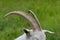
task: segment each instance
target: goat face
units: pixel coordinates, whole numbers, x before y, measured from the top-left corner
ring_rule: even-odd
[[[25,29],[24,30],[25,33],[21,36],[20,36],[16,39],[14,40],[45,40],[46,36],[45,38],[45,34],[44,31],[40,31],[36,30],[36,31]]]
[[[31,33],[31,38],[29,39],[34,40],[45,40],[45,35],[43,31],[36,31]]]

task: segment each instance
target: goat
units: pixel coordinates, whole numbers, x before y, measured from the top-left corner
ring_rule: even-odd
[[[27,12],[32,14],[32,16],[24,12],[20,11],[15,11],[7,13],[4,17],[6,17],[12,14],[14,14],[19,15],[23,17],[31,24],[32,28],[31,30],[27,29],[24,29],[24,31],[25,33],[17,38],[13,40],[46,40],[46,36],[45,32],[52,33],[52,34],[55,33],[48,30],[42,30],[41,26],[39,22],[39,21],[34,13],[30,10]]]

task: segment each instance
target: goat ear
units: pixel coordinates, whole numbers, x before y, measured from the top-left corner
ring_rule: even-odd
[[[25,32],[27,36],[30,36],[30,31],[26,29],[24,29],[24,33]]]

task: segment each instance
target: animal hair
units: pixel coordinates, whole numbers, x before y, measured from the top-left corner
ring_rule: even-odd
[[[14,14],[24,17],[31,25],[32,29],[31,30],[27,29],[24,29],[24,34],[20,36],[13,40],[46,40],[46,34],[45,33],[47,32],[52,34],[55,33],[48,30],[42,30],[40,23],[38,19],[34,13],[34,11],[33,13],[30,9],[28,12],[28,13],[27,13],[20,11],[13,11],[8,13],[3,17],[6,17],[10,15]],[[29,12],[30,14],[31,12],[32,16],[28,14]]]

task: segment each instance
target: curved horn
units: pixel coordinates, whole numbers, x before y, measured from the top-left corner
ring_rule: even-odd
[[[12,14],[16,14],[21,16],[28,20],[32,27],[33,31],[38,30],[40,30],[39,26],[40,27],[40,25],[38,25],[38,24],[34,18],[33,18],[29,15],[21,11],[14,11],[12,12],[11,12],[5,15],[5,17],[6,17]]]
[[[31,13],[34,18],[36,21],[38,25],[40,25],[40,29],[42,29],[41,26],[37,17],[34,13],[33,11],[29,10],[28,13]]]

